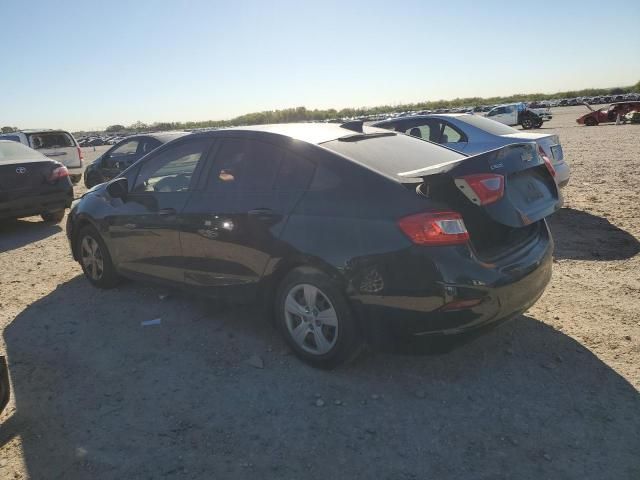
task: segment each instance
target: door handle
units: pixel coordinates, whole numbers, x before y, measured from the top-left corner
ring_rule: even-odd
[[[253,216],[268,217],[273,216],[275,215],[272,209],[266,208],[256,208],[258,209],[253,209],[248,212],[248,214]]]
[[[165,209],[161,209],[158,211],[158,215],[163,216],[169,216],[174,215],[177,213],[175,209],[171,208],[163,208]]]

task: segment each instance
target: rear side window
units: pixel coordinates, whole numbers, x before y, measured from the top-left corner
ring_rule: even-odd
[[[280,163],[284,154],[283,150],[271,144],[250,139],[236,138],[224,138],[217,154],[209,180],[209,189],[216,191],[229,192],[251,192],[272,190],[275,181]]]
[[[17,136],[9,135],[4,136],[0,137],[0,140],[8,140],[16,142],[20,142],[20,138]]]
[[[439,142],[444,144],[448,143],[454,143],[465,142],[467,141],[463,134],[448,124],[444,123],[442,132],[442,136]]]
[[[357,141],[345,141],[335,140],[321,144],[321,146],[343,155],[374,170],[394,178],[398,173],[416,170],[466,157],[459,153],[419,139],[404,135],[393,135],[395,136],[373,137]]]
[[[31,147],[36,150],[43,149],[57,148],[74,147],[75,143],[72,137],[67,132],[44,132],[40,133],[28,134]]]
[[[285,152],[281,160],[274,188],[278,191],[297,191],[306,190],[314,173],[315,167],[313,163],[306,159],[290,152]]]

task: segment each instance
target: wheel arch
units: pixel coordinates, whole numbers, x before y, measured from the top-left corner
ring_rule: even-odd
[[[92,227],[99,232],[100,230],[99,228],[92,220],[85,216],[81,216],[73,222],[72,233],[70,239],[72,253],[74,260],[79,261],[79,255],[77,249],[77,237],[79,232],[87,226]]]

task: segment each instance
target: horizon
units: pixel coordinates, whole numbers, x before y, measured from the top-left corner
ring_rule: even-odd
[[[640,48],[640,38],[635,24],[640,16],[640,4],[626,0],[609,1],[605,12],[596,2],[539,2],[535,19],[531,7],[487,2],[477,5],[468,1],[449,6],[409,0],[401,10],[380,0],[342,4],[336,0],[302,8],[289,0],[266,4],[254,1],[231,5],[220,2],[182,1],[160,6],[148,0],[129,5],[120,1],[105,5],[87,5],[75,0],[66,2],[65,17],[59,19],[59,6],[38,0],[27,13],[15,3],[2,8],[6,17],[15,19],[0,34],[4,45],[21,45],[16,55],[4,55],[3,61],[9,74],[0,77],[0,91],[12,93],[4,99],[0,126],[97,131],[115,124],[228,120],[244,114],[303,106],[310,110],[388,106],[471,97],[491,97],[600,88],[626,87],[635,84],[640,76],[640,62],[632,62]],[[617,28],[586,43],[583,39],[594,31],[592,25],[615,24]],[[532,32],[530,45],[520,37],[522,32]]]

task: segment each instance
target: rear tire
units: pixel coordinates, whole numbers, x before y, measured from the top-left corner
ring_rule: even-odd
[[[65,210],[64,209],[56,211],[44,213],[40,215],[44,222],[57,224],[61,222],[63,219],[65,214]]]
[[[309,267],[300,267],[291,271],[282,281],[277,291],[275,303],[275,318],[278,328],[293,351],[300,359],[314,367],[325,369],[332,369],[355,358],[362,348],[363,344],[356,320],[348,302],[337,283],[324,273]]]
[[[79,262],[88,281],[98,288],[109,289],[114,287],[119,283],[120,279],[116,271],[105,243],[95,228],[91,226],[85,226],[77,233],[75,247],[79,260]]]

